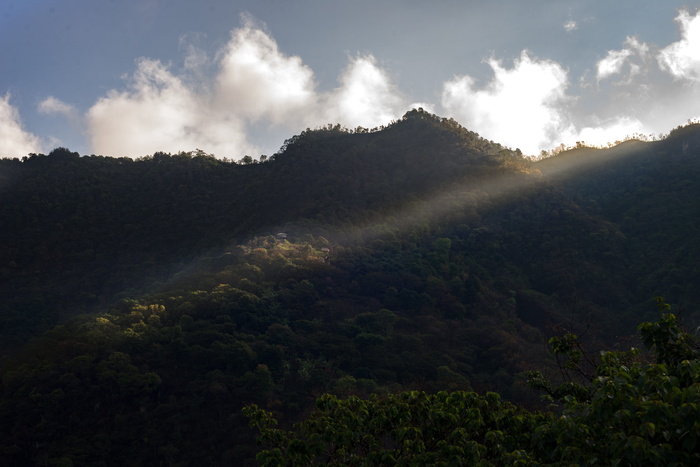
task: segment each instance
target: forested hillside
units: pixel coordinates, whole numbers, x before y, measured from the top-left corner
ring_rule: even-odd
[[[650,298],[661,294],[690,324],[696,321],[699,248],[700,132],[696,124],[677,129],[661,142],[628,142],[606,150],[581,148],[535,162],[444,119],[416,109],[386,128],[348,130],[335,126],[306,131],[286,141],[280,152],[264,160],[222,161],[200,151],[173,155],[160,153],[137,160],[78,155],[66,149],[0,162],[0,321],[3,374],[0,408],[0,456],[11,465],[234,465],[252,462],[257,446],[241,408],[252,402],[271,411],[289,425],[304,415],[321,394],[384,396],[406,390],[499,392],[504,399],[533,408],[543,408],[536,393],[525,384],[521,372],[551,368],[546,339],[576,331],[590,351],[625,344],[639,322],[659,316]]]
[[[556,180],[566,196],[591,214],[614,223],[625,237],[626,255],[631,269],[628,273],[636,297],[641,298],[645,295],[662,295],[689,313],[695,313],[700,293],[697,285],[700,281],[700,245],[696,240],[700,234],[700,134],[700,125],[693,124],[673,130],[664,140],[652,142],[630,141],[608,150],[574,150],[536,164],[544,175]]]

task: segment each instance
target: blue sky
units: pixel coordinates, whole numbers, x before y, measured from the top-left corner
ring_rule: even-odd
[[[634,134],[659,135],[700,116],[700,1],[652,0],[491,0],[402,0],[245,0],[0,0],[0,157],[19,157],[63,145],[82,154],[139,157],[158,151],[178,152],[198,149],[231,159],[274,153],[290,135],[328,123],[368,127],[385,125],[416,105],[456,121],[485,137],[529,154],[580,141],[601,145]]]

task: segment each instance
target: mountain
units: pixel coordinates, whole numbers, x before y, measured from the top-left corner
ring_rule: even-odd
[[[687,312],[688,323],[697,326],[697,317],[693,316],[695,305],[700,297],[696,286],[700,278],[697,262],[700,257],[700,247],[695,240],[699,232],[700,194],[698,182],[700,175],[700,125],[693,124],[675,129],[663,140],[651,142],[630,141],[608,150],[583,149],[541,161],[537,165],[540,170],[559,184],[570,199],[587,211],[616,225],[625,239],[624,245],[628,270],[627,275],[633,296],[660,295],[671,301],[683,312]],[[632,307],[640,314],[643,306],[632,303]]]
[[[0,231],[1,285],[0,291],[9,338],[31,335],[33,328],[47,329],[61,316],[108,303],[118,294],[134,295],[142,286],[164,278],[210,248],[217,248],[251,238],[255,233],[272,233],[283,228],[298,231],[288,223],[303,224],[299,233],[344,225],[352,227],[377,220],[411,198],[420,199],[428,192],[467,177],[477,176],[499,164],[485,156],[488,150],[502,149],[453,124],[421,112],[379,133],[350,134],[336,127],[306,132],[287,142],[286,149],[264,164],[239,165],[204,155],[177,154],[173,156],[161,153],[137,162],[126,158],[82,157],[61,147],[47,156],[34,155],[24,160],[3,160],[0,169],[5,180],[0,189],[0,216],[9,227]],[[423,141],[435,141],[439,154]],[[475,145],[475,149],[460,149],[459,145]],[[422,129],[413,135],[417,123]]]
[[[649,299],[662,294],[694,324],[698,277],[697,247],[700,133],[696,125],[675,129],[664,141],[630,141],[609,149],[577,148],[537,162],[477,135],[452,121],[416,109],[385,128],[349,130],[336,126],[307,130],[285,142],[281,150],[265,161],[221,161],[200,151],[174,155],[159,153],[137,160],[78,155],[64,148],[0,164],[0,297],[0,324],[3,372],[0,457],[11,463],[174,465],[242,463],[254,454],[254,440],[240,409],[253,401],[291,422],[306,412],[319,394],[389,394],[406,389],[495,391],[520,404],[538,408],[538,396],[524,385],[518,373],[550,366],[544,342],[569,330],[578,333],[592,350],[620,343],[634,332],[634,325],[656,313]]]

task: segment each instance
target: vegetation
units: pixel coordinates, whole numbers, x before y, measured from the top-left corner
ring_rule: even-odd
[[[399,444],[422,462],[448,454],[469,459],[572,463],[604,448],[584,449],[583,421],[597,429],[590,410],[603,388],[600,377],[623,381],[622,364],[656,388],[652,375],[680,379],[684,359],[671,364],[663,335],[646,343],[663,360],[653,364],[642,354],[609,353],[599,361],[597,350],[625,346],[637,323],[657,319],[647,297],[662,294],[691,328],[698,325],[698,221],[700,132],[696,124],[678,129],[661,141],[631,141],[609,149],[577,148],[536,162],[479,136],[451,121],[416,109],[388,127],[370,130],[330,126],[300,133],[269,158],[223,161],[205,153],[156,154],[138,160],[79,155],[63,148],[21,159],[0,159],[0,258],[0,460],[6,465],[252,465],[257,448],[242,407],[257,404],[260,428],[274,417],[284,425],[276,440],[293,439],[292,423],[307,419],[317,398],[326,412],[375,410],[367,422],[356,420],[358,432],[387,433],[386,444],[349,437],[333,459],[353,453],[346,444],[396,457]],[[560,439],[572,451],[544,457],[530,444],[553,439],[563,414],[576,421],[579,439]],[[395,407],[430,409],[437,415],[429,427],[416,415],[397,433],[384,432]],[[453,426],[450,410],[479,411],[483,416],[438,447],[439,430]],[[647,394],[630,379],[631,417],[620,422],[633,423]],[[298,453],[321,460],[320,441],[303,430],[302,442],[314,441]],[[539,370],[531,379],[559,405],[550,408],[520,375]],[[614,428],[649,441],[655,451],[657,437]],[[676,401],[663,399],[667,413],[677,417]],[[523,433],[501,429],[500,415]],[[556,352],[550,357],[543,343],[550,339]],[[525,433],[536,424],[543,438]],[[461,451],[449,447],[468,438]]]
[[[253,405],[246,407],[245,413],[260,431],[259,441],[265,448],[256,456],[261,465],[277,466],[338,465],[597,465],[697,465],[700,460],[699,438],[700,364],[697,343],[692,336],[681,330],[673,313],[665,313],[658,322],[639,325],[639,332],[652,355],[643,355],[637,350],[605,352],[590,382],[586,386],[568,383],[555,389],[536,372],[530,374],[530,383],[556,394],[563,407],[560,413],[528,411],[503,401],[495,392],[481,396],[473,392],[441,392],[430,394],[415,391],[367,399],[352,397],[345,399],[326,394],[317,400],[315,411],[289,431],[276,428],[277,421],[272,414]],[[575,369],[582,358],[577,348],[557,340],[552,341],[554,353],[568,354],[568,369]],[[570,334],[565,341],[570,345],[577,338]]]

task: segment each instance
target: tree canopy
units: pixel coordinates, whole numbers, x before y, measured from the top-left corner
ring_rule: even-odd
[[[371,466],[389,465],[697,465],[700,461],[700,361],[696,338],[680,329],[675,315],[665,312],[658,322],[641,324],[638,331],[651,354],[643,354],[636,350],[602,352],[600,364],[586,386],[568,384],[558,390],[558,400],[563,406],[560,411],[529,411],[504,401],[495,393],[480,394],[461,391],[430,394],[416,391],[366,399],[325,395],[317,399],[315,410],[290,430],[279,429],[272,413],[251,404],[243,410],[253,426],[260,431],[258,440],[264,448],[257,456],[260,465],[272,466],[343,465]],[[554,352],[566,354],[578,365],[578,350],[554,340]],[[530,373],[530,382],[537,387],[551,387],[539,373]]]

